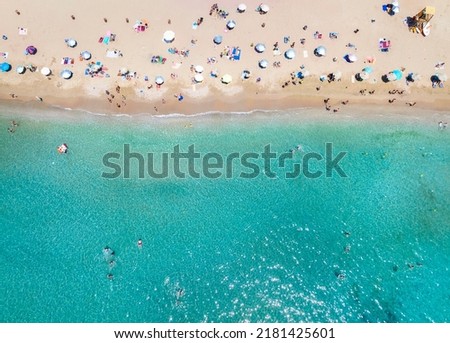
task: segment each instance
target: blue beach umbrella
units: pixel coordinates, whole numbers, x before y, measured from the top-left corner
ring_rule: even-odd
[[[400,80],[401,79],[403,75],[401,71],[397,69],[395,70],[394,71],[393,69],[392,74],[394,74],[396,78],[396,80]]]
[[[363,67],[363,71],[370,74],[371,73],[373,72],[373,68],[369,66],[368,66],[364,68]]]
[[[223,39],[221,35],[217,35],[213,38],[213,42],[218,45],[222,43],[222,39]]]
[[[12,68],[12,67],[9,63],[5,62],[4,62],[0,64],[0,70],[3,72],[9,72]]]

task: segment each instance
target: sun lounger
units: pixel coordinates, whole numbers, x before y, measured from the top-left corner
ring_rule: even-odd
[[[303,50],[303,56],[304,58],[308,58],[308,51],[307,50]]]

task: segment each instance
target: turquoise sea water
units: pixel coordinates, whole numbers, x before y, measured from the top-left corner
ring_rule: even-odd
[[[54,109],[49,120],[43,116],[21,115],[20,110],[3,110],[0,120],[0,322],[450,322],[450,129],[438,130],[436,120],[340,119],[311,119],[306,109],[283,113],[215,114],[187,118],[103,117]],[[252,180],[235,176],[245,168],[234,165],[234,178],[194,178],[138,179],[136,163],[130,178],[105,179],[100,174],[112,171],[101,164],[106,152],[123,152],[123,144],[129,144],[133,152],[171,152],[177,143],[184,152],[193,143],[199,153],[217,152],[225,156],[233,152],[262,152],[265,145],[270,143],[273,151],[284,152],[301,144],[302,150],[293,155],[297,163],[306,152],[325,153],[325,142],[332,142],[335,154],[344,150],[347,154],[340,164],[348,177],[285,178],[286,169],[271,164],[278,177],[272,179],[262,174]],[[105,245],[114,250],[114,265],[110,266],[103,252]],[[69,154],[59,155],[55,148],[64,141],[69,147]],[[14,134],[6,132],[12,119],[18,120],[19,126]],[[312,166],[323,171],[323,164],[319,161]],[[143,248],[137,248],[137,239],[143,239]]]

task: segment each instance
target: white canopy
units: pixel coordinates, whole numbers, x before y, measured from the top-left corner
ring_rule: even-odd
[[[41,70],[41,74],[45,76],[49,76],[51,74],[51,70],[47,67],[43,67]]]
[[[169,31],[164,32],[163,39],[164,42],[169,43],[173,42],[175,38],[175,34],[174,32],[169,30]]]

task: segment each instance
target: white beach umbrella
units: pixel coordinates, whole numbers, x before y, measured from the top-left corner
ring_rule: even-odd
[[[360,72],[355,76],[358,78],[362,80],[366,80],[369,79],[370,75],[368,72],[364,71]]]
[[[342,76],[342,72],[341,71],[337,71],[333,73],[334,82],[335,81],[337,81],[341,80]]]
[[[222,76],[221,81],[221,82],[225,84],[229,84],[232,80],[232,76],[228,74],[226,74]]]
[[[267,68],[268,64],[268,61],[264,59],[262,61],[261,59],[258,63],[259,67],[263,69]]]
[[[88,51],[84,51],[81,53],[81,57],[85,60],[89,60],[91,57],[92,56],[90,52]]]
[[[158,85],[162,85],[164,82],[164,78],[161,76],[157,76],[155,79],[155,83]]]
[[[260,53],[264,52],[266,48],[264,44],[260,43],[259,43],[255,45],[255,51],[259,53]]]
[[[285,52],[285,56],[287,59],[291,59],[295,58],[295,50],[293,49],[289,49]]]
[[[270,9],[268,5],[266,4],[261,4],[259,7],[260,13],[267,13],[269,10]]]
[[[199,74],[195,74],[194,78],[195,82],[199,83],[203,82],[204,78],[203,75]]]
[[[204,70],[203,66],[199,65],[196,65],[194,68],[195,72],[198,73],[202,73]]]
[[[231,20],[227,22],[227,25],[226,25],[229,30],[231,30],[235,28],[236,24],[236,22],[232,20]]]
[[[16,68],[16,72],[19,74],[24,74],[26,70],[27,69],[23,66],[19,66]]]
[[[120,70],[120,75],[123,76],[127,75],[129,72],[128,68],[124,67],[123,66]],[[90,68],[93,69],[95,70],[93,71],[97,71],[93,68],[95,68],[95,65],[94,65]]]
[[[242,3],[238,5],[237,10],[240,13],[242,13],[246,11],[247,7],[244,3]]]
[[[323,46],[319,46],[314,50],[314,54],[319,57],[322,57],[326,55],[326,48]]]
[[[43,67],[41,70],[41,74],[45,76],[49,76],[51,74],[51,70],[47,67]]]
[[[163,35],[163,41],[167,43],[169,43],[173,42],[175,38],[175,34],[174,32],[169,30],[170,31],[165,31]]]
[[[65,79],[70,79],[73,75],[72,71],[71,71],[67,69],[63,70],[61,73],[61,77]]]
[[[354,54],[348,54],[346,55],[346,59],[349,63],[353,63],[357,61],[357,56]]]
[[[393,73],[391,72],[386,75],[387,80],[392,81],[396,81],[397,79],[396,75]]]
[[[66,42],[67,46],[68,46],[72,48],[76,47],[77,45],[77,41],[75,39],[71,38],[72,39],[67,39]]]

